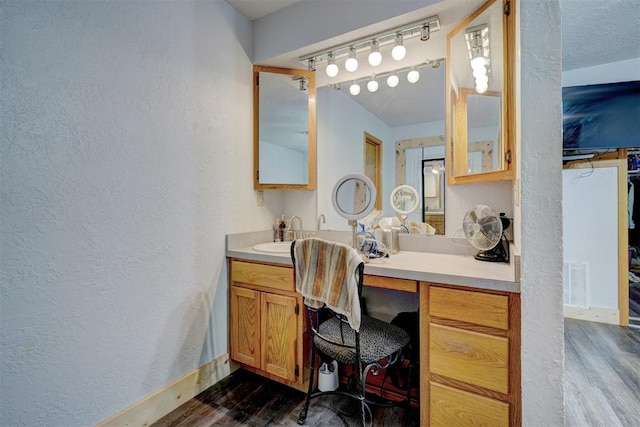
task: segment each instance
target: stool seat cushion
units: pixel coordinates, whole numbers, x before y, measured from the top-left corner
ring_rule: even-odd
[[[366,316],[362,316],[360,330],[360,349],[362,362],[366,364],[378,361],[400,350],[408,344],[410,340],[409,334],[400,328],[383,321]],[[355,350],[355,333],[348,325],[342,322],[335,316],[321,323],[319,327],[320,334],[330,340],[336,342],[341,343],[344,336],[344,344],[354,348],[348,348],[330,343],[314,335],[314,343],[321,352],[341,363],[354,364],[357,360]],[[340,323],[342,323],[342,336],[340,331]]]

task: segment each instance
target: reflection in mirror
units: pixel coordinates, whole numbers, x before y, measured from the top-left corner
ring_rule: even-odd
[[[391,192],[390,199],[391,206],[398,215],[403,216],[406,220],[406,216],[416,210],[419,206],[420,199],[416,189],[408,185],[402,185],[397,187]]]
[[[444,197],[445,193],[444,190],[446,186],[445,181],[445,167],[444,158],[438,159],[426,159],[422,161],[423,190],[422,195],[424,202],[423,221],[435,228],[435,234],[445,234]]]
[[[371,212],[375,206],[376,192],[372,182],[366,177],[362,175],[352,174],[344,177],[338,181],[334,188],[332,198],[334,207],[339,215],[349,220],[355,220],[363,218]]]
[[[501,105],[500,94],[493,92],[478,94],[473,90],[462,90],[462,97],[467,100],[461,103],[466,106],[466,138],[468,142],[467,173],[471,174],[503,169],[503,157],[497,154],[502,152],[501,125]]]
[[[396,148],[396,185],[407,184],[415,187],[420,195],[420,208],[408,216],[408,221],[424,222],[435,228],[435,234],[445,234],[444,217],[445,209],[444,196],[446,186],[444,168],[444,157],[445,149],[443,136],[396,141]],[[433,173],[434,169],[438,169],[438,176]]]
[[[405,182],[396,183],[396,148],[395,141],[407,138],[418,138],[429,135],[436,135],[434,142],[440,146],[439,158],[444,157],[444,137],[438,136],[444,134],[444,67],[444,60],[439,68],[425,67],[420,70],[421,78],[414,84],[410,84],[403,74],[397,87],[391,88],[383,81],[376,93],[370,93],[364,88],[357,97],[349,94],[349,85],[341,85],[340,90],[330,87],[322,87],[318,89],[317,107],[318,111],[318,171],[317,194],[318,215],[326,215],[326,230],[346,230],[345,224],[330,205],[332,184],[343,175],[354,172],[364,173],[364,148],[365,132],[381,140],[381,186],[377,189],[383,215],[387,217],[396,215],[389,204],[389,194],[397,185],[407,183],[417,189],[419,183]],[[409,220],[422,222],[421,208],[410,216]]]
[[[306,71],[254,66],[256,77],[256,88],[253,93],[257,100],[254,105],[257,122],[254,129],[254,166],[256,167],[255,188],[290,188],[313,189],[315,181],[315,103],[310,101],[315,99],[315,85],[312,74]]]
[[[448,179],[450,184],[499,180],[513,178],[512,155],[509,127],[513,125],[510,101],[511,68],[508,61],[508,52],[513,42],[509,40],[512,25],[509,16],[503,15],[502,1],[490,0],[454,29],[447,37],[448,60],[447,65],[447,102],[449,107],[447,121],[447,131],[449,166],[450,173]],[[510,116],[505,118],[505,111]]]
[[[365,217],[371,213],[375,207],[376,198],[377,194],[376,189],[371,180],[366,176],[358,174],[349,174],[338,180],[333,189],[331,198],[334,208],[339,215],[347,220],[352,230],[352,245],[356,249],[357,241],[357,220]]]
[[[308,132],[307,108],[308,100],[307,94],[291,76],[272,73],[262,72],[260,76],[260,116],[259,127],[260,175],[259,179],[260,183],[293,184],[308,184],[307,162],[308,152],[307,136]]]

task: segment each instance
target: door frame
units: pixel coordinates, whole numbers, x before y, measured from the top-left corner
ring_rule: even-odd
[[[381,195],[383,194],[382,183],[382,147],[383,141],[377,138],[371,134],[365,131],[363,138],[363,168],[366,176],[367,154],[367,146],[370,145],[374,147],[375,154],[376,158],[375,159],[376,166],[375,177],[368,176],[372,181],[376,189],[378,195],[375,202],[375,208],[382,211],[382,199]]]
[[[629,270],[628,259],[628,201],[627,178],[627,149],[618,149],[614,157],[599,159],[590,159],[587,161],[578,161],[567,164],[564,169],[573,169],[577,168],[584,169],[612,167],[617,168],[618,182],[618,289],[618,307],[619,317],[618,324],[622,326],[629,326],[629,289],[628,274]]]

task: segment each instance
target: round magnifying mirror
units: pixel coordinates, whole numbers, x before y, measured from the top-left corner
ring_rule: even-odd
[[[416,189],[408,185],[400,185],[391,192],[390,199],[391,206],[400,218],[404,220],[410,214],[419,207],[420,197]]]
[[[332,201],[334,208],[339,215],[351,221],[362,219],[372,212],[375,207],[376,195],[376,189],[373,183],[368,177],[358,174],[350,174],[341,178],[335,185],[332,192]]]

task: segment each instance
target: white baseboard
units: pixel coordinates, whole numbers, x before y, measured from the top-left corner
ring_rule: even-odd
[[[227,353],[194,370],[170,384],[137,402],[105,420],[98,423],[96,427],[139,426],[148,426],[230,374],[233,370]]]
[[[619,310],[617,309],[598,307],[580,307],[568,305],[563,305],[564,317],[582,320],[592,321],[617,325],[620,325],[620,319]]]

